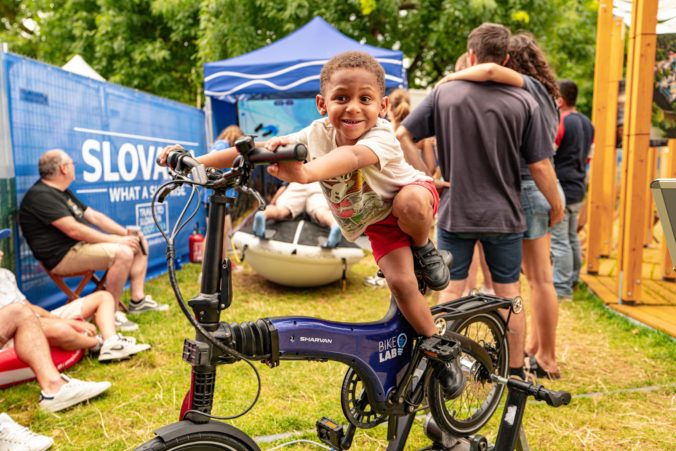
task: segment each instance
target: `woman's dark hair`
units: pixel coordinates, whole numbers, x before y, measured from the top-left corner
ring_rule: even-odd
[[[559,89],[556,80],[555,74],[548,63],[543,51],[539,47],[532,36],[527,33],[520,33],[510,37],[509,50],[509,59],[506,66],[518,72],[532,77],[539,81],[546,89],[551,96],[555,99],[559,97]]]

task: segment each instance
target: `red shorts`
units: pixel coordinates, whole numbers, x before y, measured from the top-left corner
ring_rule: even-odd
[[[398,225],[398,220],[391,212],[386,218],[376,223],[369,225],[365,230],[365,235],[369,238],[376,263],[384,256],[396,249],[403,247],[411,247],[411,241],[410,236],[403,232]],[[419,185],[427,189],[432,193],[433,199],[433,214],[436,215],[439,204],[439,195],[432,181],[417,181],[409,185]]]

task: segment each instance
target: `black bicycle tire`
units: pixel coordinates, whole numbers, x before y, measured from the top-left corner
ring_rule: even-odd
[[[449,433],[460,436],[466,436],[476,433],[490,420],[498,407],[504,391],[504,386],[499,384],[492,384],[491,392],[481,404],[483,406],[482,410],[466,421],[457,420],[448,409],[441,385],[435,378],[430,378],[427,390],[430,411],[437,424]],[[509,362],[509,352],[504,321],[496,312],[485,312],[454,321],[447,322],[447,330],[460,333],[468,328],[471,324],[482,323],[490,328],[501,348],[498,367],[494,368],[495,373],[506,378]]]
[[[136,449],[136,451],[204,451],[215,450],[238,451],[260,451],[259,447],[253,448],[234,437],[228,434],[220,432],[204,432],[192,433],[188,432],[165,442],[161,437],[157,437],[145,443]]]

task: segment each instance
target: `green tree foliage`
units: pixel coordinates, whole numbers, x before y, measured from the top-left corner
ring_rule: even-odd
[[[202,63],[236,56],[257,49],[285,36],[319,14],[345,34],[361,42],[403,51],[407,59],[410,87],[428,87],[452,67],[457,57],[465,51],[467,34],[484,21],[503,23],[515,31],[529,31],[541,43],[558,75],[576,80],[581,87],[580,108],[590,110],[597,3],[592,0],[352,0],[334,1],[314,0],[86,0],[0,0],[0,40],[8,42],[14,51],[61,66],[72,55],[79,53],[108,80],[193,104],[201,95]]]

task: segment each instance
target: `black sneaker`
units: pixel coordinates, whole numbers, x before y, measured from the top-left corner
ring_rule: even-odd
[[[440,361],[431,361],[435,377],[437,378],[444,392],[445,397],[448,399],[454,399],[461,395],[464,389],[466,380],[463,374],[457,359],[454,359],[453,361],[445,363]]]
[[[429,288],[435,291],[440,291],[448,286],[450,278],[450,273],[448,267],[444,264],[444,260],[432,242],[428,240],[427,244],[421,247],[411,246],[413,255],[419,265],[423,279]]]

